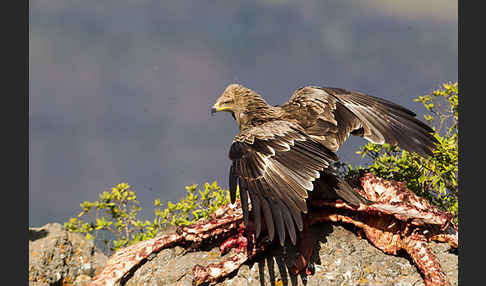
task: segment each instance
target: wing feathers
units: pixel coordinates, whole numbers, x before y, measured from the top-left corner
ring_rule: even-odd
[[[254,191],[258,188],[258,184],[254,184],[256,183],[251,181],[249,191],[251,199],[252,210],[254,210],[252,212],[254,216],[255,230],[255,234],[257,238],[259,237],[261,230],[261,211],[262,203],[257,191]]]
[[[256,195],[259,197],[262,204],[262,209],[264,217],[265,223],[270,241],[273,241],[275,232],[274,231],[275,227],[274,226],[272,213],[271,208],[266,199],[263,199],[261,194]],[[258,222],[256,223],[260,223],[262,222]]]
[[[363,137],[375,143],[381,144],[386,143],[397,145],[408,151],[417,153],[423,156],[433,154],[434,145],[437,141],[432,134],[433,130],[424,123],[415,118],[415,113],[405,108],[391,102],[371,96],[358,93],[337,93],[332,94],[361,121],[364,128],[365,132]]]
[[[235,164],[232,164],[230,168],[229,181],[229,185],[230,199],[231,203],[235,204],[236,197],[237,187],[238,181],[237,183],[238,177],[236,173],[236,168]]]
[[[406,108],[386,100],[356,92],[350,92],[343,89],[326,87],[315,87],[310,86],[297,90],[288,102],[281,107],[285,112],[284,117],[296,119],[304,128],[305,132],[333,151],[337,150],[351,134],[361,136],[370,141],[379,144],[387,143],[397,145],[408,151],[417,153],[423,156],[432,155],[437,141],[433,135],[434,130],[416,118],[416,114]]]
[[[274,199],[270,202],[272,203],[272,207],[271,209],[274,220],[274,222],[277,232],[278,238],[279,236],[279,241],[282,246],[284,245],[285,237],[285,228],[283,219],[280,206],[279,205],[277,200]]]
[[[293,220],[288,207],[280,202],[279,201],[281,212],[282,210],[283,219],[290,238],[293,245],[294,244],[295,246],[296,240],[296,234]],[[280,240],[281,244],[283,240],[284,242],[284,238]]]
[[[296,228],[301,231],[303,227],[302,213],[307,213],[307,191],[312,191],[314,187],[313,182],[320,177],[320,173],[338,158],[335,154],[305,134],[298,125],[292,124],[286,121],[272,122],[241,132],[235,139],[230,151],[230,157],[233,161],[230,171],[230,195],[236,192],[236,185],[239,181],[241,195],[248,193],[250,197],[252,207],[251,212],[255,221],[255,230],[257,237],[262,230],[262,216],[270,239],[277,235],[281,244],[285,242],[287,232],[292,243],[296,243]],[[242,208],[248,208],[248,197],[245,202],[242,198]],[[250,211],[244,211],[246,225]]]
[[[248,215],[249,211],[248,200],[248,190],[246,182],[242,184],[242,187],[240,187],[240,197],[243,213],[245,227],[248,226]]]

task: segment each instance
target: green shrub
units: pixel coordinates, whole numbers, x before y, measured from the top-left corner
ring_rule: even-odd
[[[136,218],[141,209],[134,190],[126,183],[121,183],[112,188],[110,192],[106,191],[100,194],[98,200],[93,202],[86,201],[80,204],[82,210],[77,217],[73,217],[63,224],[68,231],[84,233],[88,239],[99,239],[101,233],[110,232],[115,239],[103,239],[105,250],[113,251],[127,246],[136,242],[152,238],[162,229],[169,225],[179,226],[192,224],[198,219],[207,217],[222,205],[228,203],[230,199],[228,190],[223,190],[215,181],[211,184],[205,182],[204,189],[197,190],[197,184],[186,187],[187,195],[176,203],[168,202],[166,208],[162,208],[162,204],[158,198],[154,202],[154,219],[142,221]]]
[[[458,113],[458,83],[444,83],[440,88],[427,95],[421,96],[413,100],[423,104],[428,111],[424,116],[426,121],[436,132],[436,137],[439,142],[433,156],[429,158],[423,158],[414,153],[410,153],[397,147],[388,144],[380,145],[369,143],[362,147],[357,153],[362,155],[363,159],[369,159],[366,166],[353,167],[349,165],[341,165],[341,173],[348,176],[362,170],[370,171],[383,178],[407,182],[409,188],[417,194],[427,198],[434,204],[450,212],[454,215],[457,223],[458,207]]]

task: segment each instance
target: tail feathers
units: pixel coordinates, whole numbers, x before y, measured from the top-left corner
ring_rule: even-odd
[[[353,207],[357,207],[361,204],[369,205],[373,202],[367,199],[362,196],[351,187],[345,180],[341,178],[336,174],[325,172],[321,172],[321,176],[318,180],[314,182],[315,186],[313,191],[310,194],[312,199],[324,200],[341,199]]]
[[[335,191],[338,197],[342,198],[344,201],[354,207],[359,207],[360,204],[369,205],[373,202],[365,198],[355,191],[353,189],[347,182],[342,179],[338,177],[337,176],[338,182]]]

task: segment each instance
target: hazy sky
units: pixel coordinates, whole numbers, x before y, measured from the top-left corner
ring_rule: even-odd
[[[391,100],[415,111],[422,120],[425,109],[411,99],[430,92],[446,81],[456,81],[458,76],[457,53],[457,1],[447,0],[423,1],[414,0],[386,1],[292,1],[276,0],[238,1],[84,0],[30,0],[29,149],[29,222],[31,226],[39,226],[49,222],[63,222],[79,213],[81,201],[96,200],[101,192],[120,182],[126,182],[133,186],[144,210],[142,218],[150,218],[153,213],[153,199],[176,200],[185,194],[184,186],[216,180],[226,189],[230,162],[227,156],[232,138],[237,132],[236,123],[228,113],[210,116],[209,109],[227,85],[234,82],[242,84],[258,92],[271,104],[283,104],[297,88],[307,85],[339,87],[363,92]],[[354,153],[363,140],[353,137],[337,153],[344,162],[359,164],[359,157]]]

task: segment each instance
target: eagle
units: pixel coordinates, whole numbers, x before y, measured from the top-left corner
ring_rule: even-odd
[[[408,109],[386,100],[358,92],[352,92],[341,88],[308,86],[296,90],[286,103],[274,106],[270,105],[256,92],[239,84],[229,84],[211,108],[211,113],[222,111],[230,112],[238,124],[239,132],[233,139],[228,156],[232,162],[229,172],[229,188],[231,204],[235,202],[238,188],[239,190],[245,228],[247,229],[250,214],[253,222],[253,231],[257,239],[265,226],[270,242],[277,235],[280,243],[283,247],[287,235],[295,246],[298,232],[302,232],[304,226],[303,217],[308,211],[307,200],[311,194],[317,193],[326,198],[333,199],[340,199],[353,206],[371,203],[356,193],[339,175],[333,164],[339,160],[336,154],[339,148],[350,135],[360,136],[374,143],[396,145],[410,152],[414,152],[424,157],[432,155],[437,141],[431,128],[416,118],[416,114]]]

